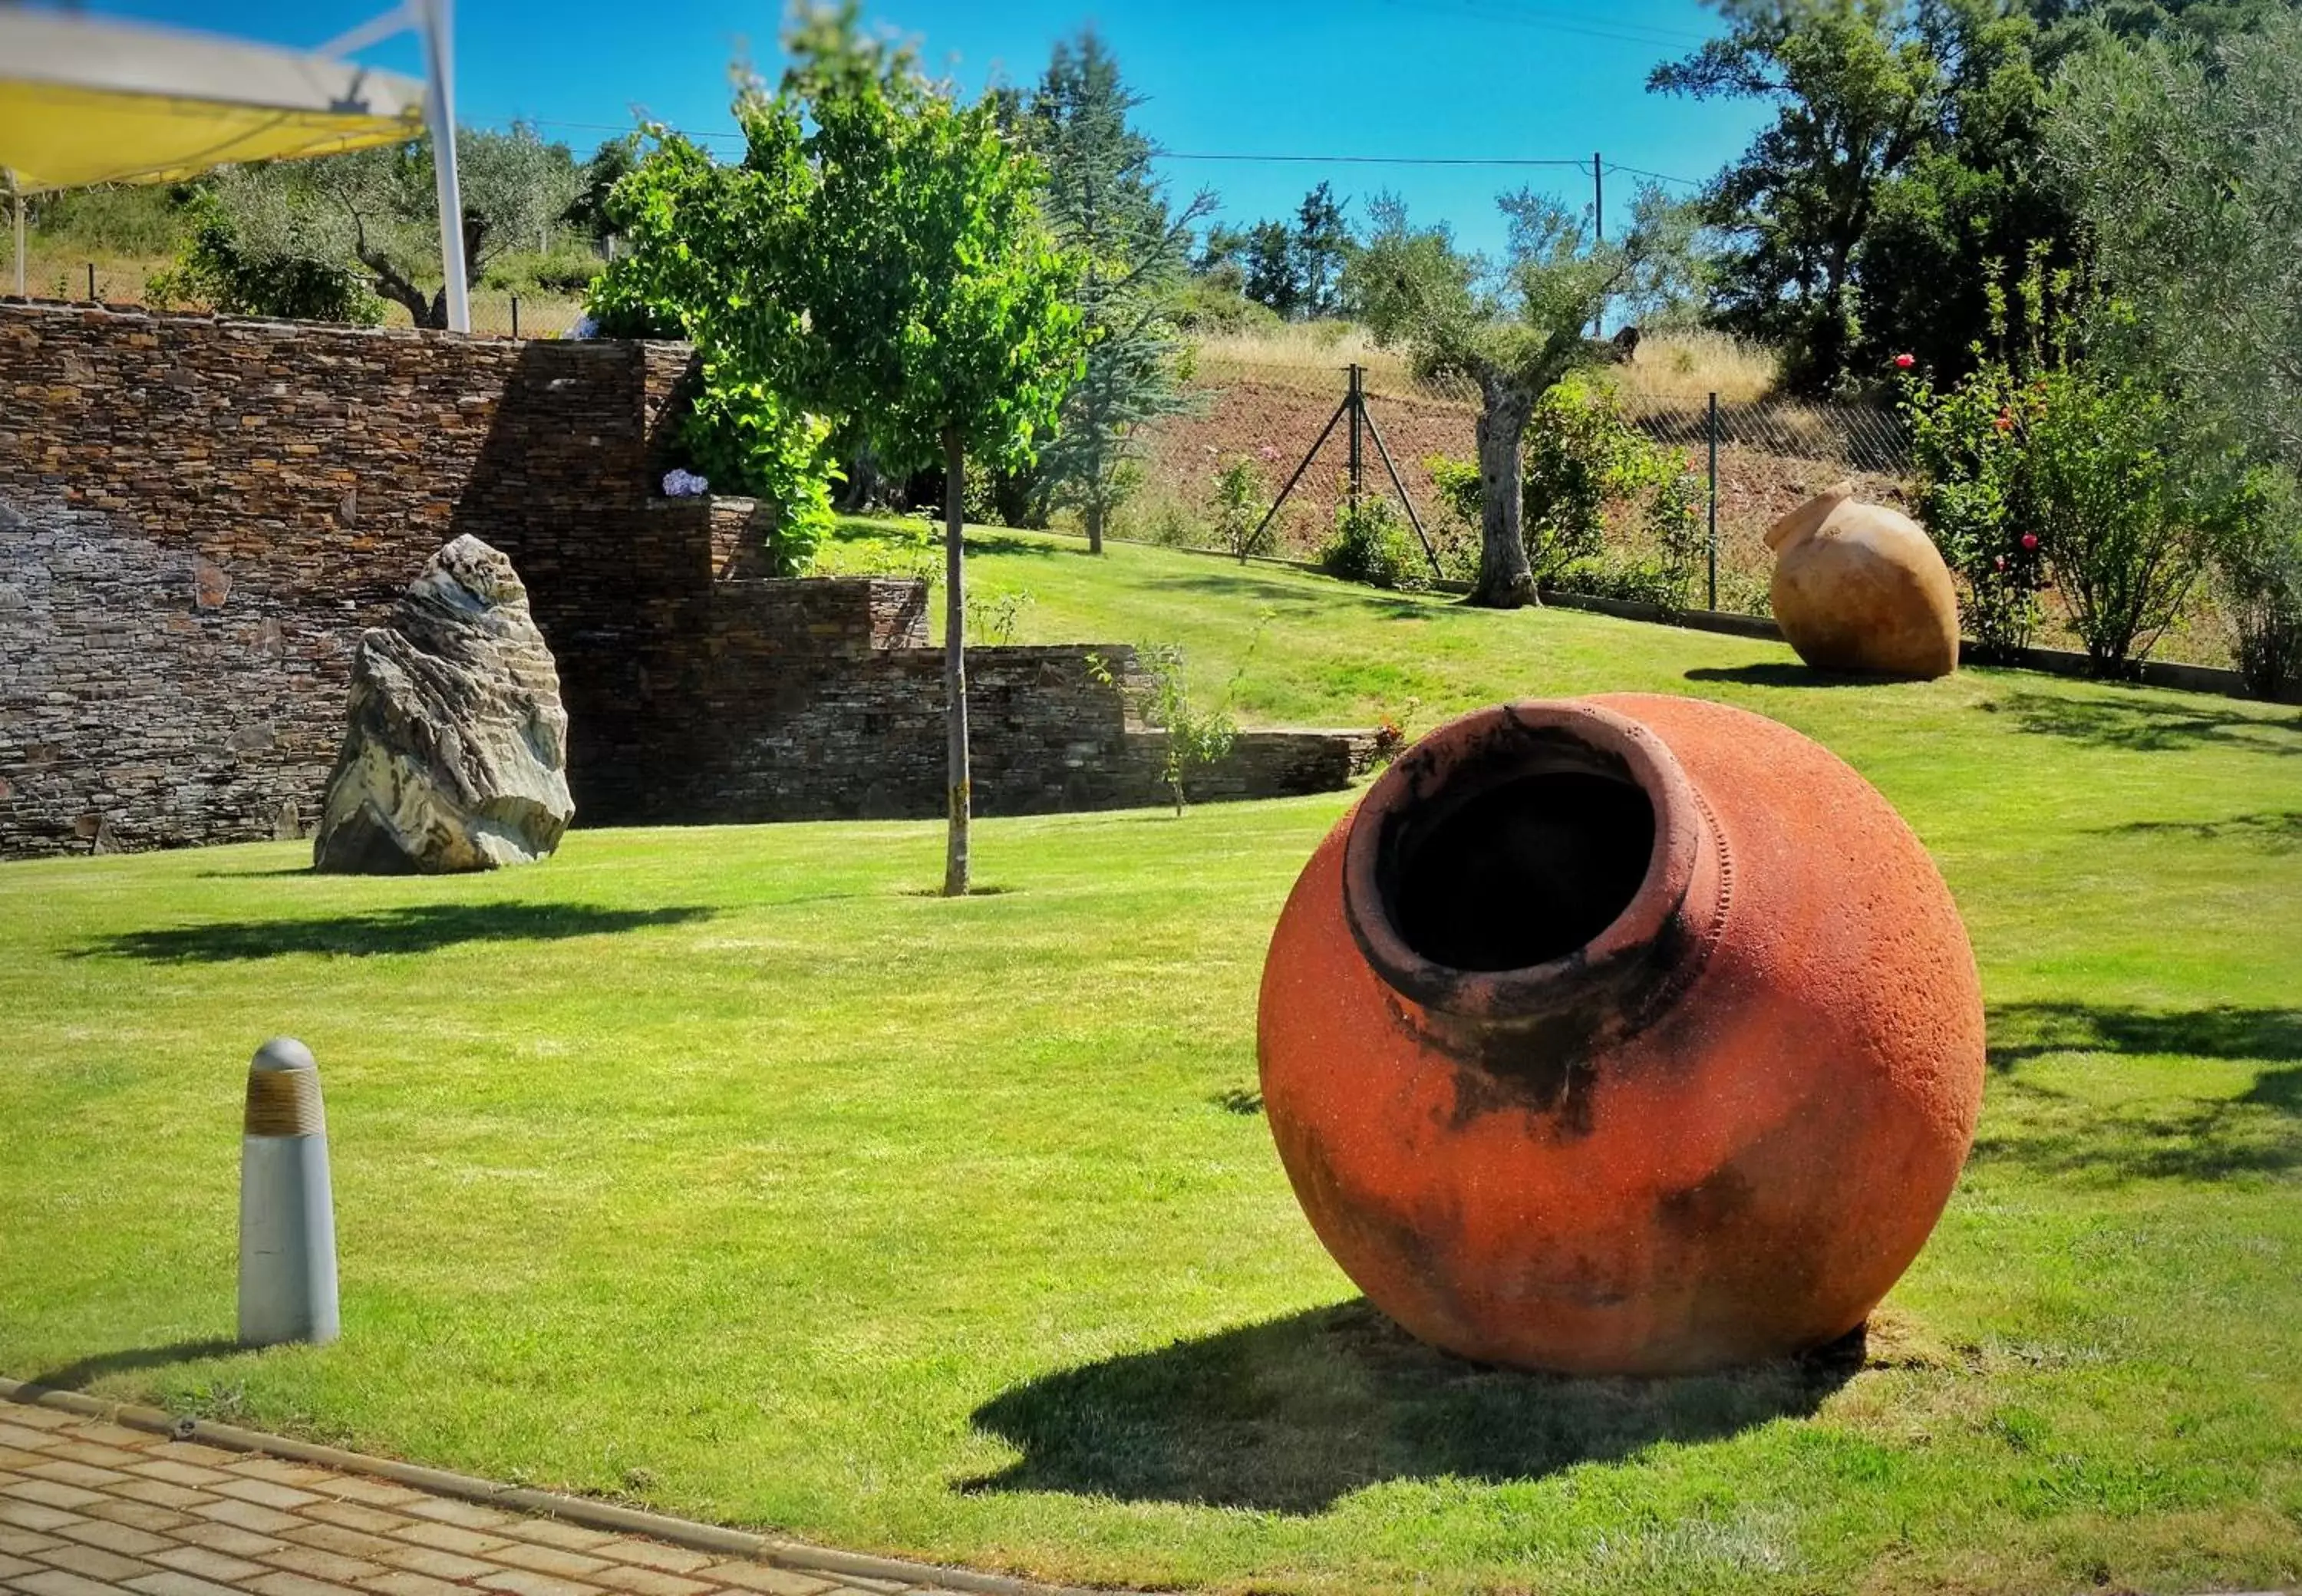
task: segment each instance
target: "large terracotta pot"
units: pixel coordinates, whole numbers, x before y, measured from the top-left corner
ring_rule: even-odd
[[[1841,482],[1773,523],[1765,540],[1777,557],[1769,595],[1775,618],[1802,660],[1819,670],[1930,678],[1951,673],[1959,660],[1959,625],[1955,592],[1949,570],[1931,540],[1917,523],[1892,508],[1854,500],[1852,483]]]
[[[1261,987],[1257,1041],[1267,1117],[1294,1189],[1322,1242],[1371,1300],[1417,1337],[1474,1359],[1578,1373],[1655,1373],[1710,1368],[1819,1346],[1858,1326],[1918,1253],[1952,1190],[1976,1125],[1984,1071],[1984,1021],[1975,964],[1953,903],[1923,848],[1882,796],[1832,753],[1774,721],[1695,699],[1611,695],[1498,706],[1441,727],[1400,757],[1324,840],[1301,875],[1276,927]]]

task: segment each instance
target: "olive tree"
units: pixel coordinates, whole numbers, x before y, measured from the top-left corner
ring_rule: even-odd
[[[2180,395],[2185,414],[2218,420],[2258,475],[2239,498],[2254,508],[2233,520],[2220,550],[2226,609],[2236,624],[2240,660],[2256,691],[2281,694],[2302,685],[2302,533],[2291,520],[2295,477],[2302,472],[2302,254],[2296,249],[2297,216],[2302,216],[2302,18],[2275,11],[2254,31],[2237,30],[2214,46],[2156,38],[2132,46],[2106,41],[2071,61],[2056,88],[2047,148],[2093,238],[2098,268],[2119,314],[2105,328],[2098,357],[2121,365],[2137,382]]]
[[[1500,201],[1510,224],[1510,248],[1500,267],[1457,248],[1446,226],[1414,227],[1400,202],[1388,196],[1374,203],[1373,233],[1346,267],[1348,300],[1381,344],[1404,346],[1419,376],[1468,380],[1482,395],[1475,431],[1481,505],[1481,548],[1477,576],[1467,603],[1512,609],[1541,601],[1525,544],[1520,483],[1524,435],[1535,405],[1562,377],[1598,357],[1584,332],[1612,298],[1631,284],[1637,265],[1651,254],[1663,209],[1651,196],[1642,199],[1642,225],[1620,245],[1587,239],[1579,221],[1554,200],[1525,190]]]

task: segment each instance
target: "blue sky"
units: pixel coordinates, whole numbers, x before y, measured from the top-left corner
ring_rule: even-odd
[[[1232,222],[1290,213],[1306,189],[1323,178],[1363,215],[1365,197],[1385,187],[1403,194],[1417,220],[1448,220],[1472,248],[1496,248],[1503,233],[1491,203],[1497,192],[1527,184],[1588,204],[1590,157],[1684,179],[1705,179],[1746,142],[1761,113],[1747,104],[1697,104],[1646,94],[1643,79],[1654,63],[1694,48],[1716,23],[1697,0],[1321,0],[1130,3],[1125,0],[870,0],[867,17],[918,42],[928,64],[974,92],[991,80],[1029,83],[1043,70],[1053,41],[1092,21],[1115,50],[1129,81],[1146,97],[1137,122],[1173,156],[1162,167],[1178,196],[1210,186]],[[782,12],[774,0],[460,0],[457,20],[459,118],[493,125],[525,117],[584,153],[643,113],[699,134],[728,131],[727,65],[741,51],[772,76]],[[308,47],[382,10],[382,0],[92,0],[88,8]],[[1578,162],[1581,167],[1381,164],[1340,156]],[[1609,226],[1619,225],[1637,177],[1617,172],[1605,179]],[[374,65],[416,70],[413,46],[402,40],[364,53]],[[1197,155],[1312,155],[1313,161],[1186,159]]]

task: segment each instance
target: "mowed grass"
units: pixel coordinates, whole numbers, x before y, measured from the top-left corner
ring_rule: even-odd
[[[1263,627],[1238,702],[1260,722],[1416,724],[1498,697],[1622,689],[1698,693],[1773,714],[1833,746],[1894,799],[1942,863],[1975,938],[1991,1012],[1992,1078],[1976,1154],[1936,1236],[1875,1323],[1866,1355],[1662,1383],[1542,1379],[1456,1365],[1402,1340],[1359,1301],[1303,1224],[1255,1109],[1252,1009],[1265,937],[1296,870],[1348,798],[981,823],[977,898],[939,901],[940,827],[910,823],[577,832],[546,866],[441,881],[315,878],[293,844],[0,866],[0,1369],[456,1467],[856,1547],[1077,1581],[1265,1590],[1985,1591],[2256,1589],[2302,1581],[2302,735],[2294,710],[1981,671],[1930,685],[1851,687],[1806,676],[1779,647],[1561,611],[1488,614],[1175,553],[984,533],[970,570],[980,589],[1030,590],[1018,636],[1182,642],[1211,692]],[[342,1245],[344,1339],[333,1348],[231,1351],[239,1102],[248,1051],[283,1030],[311,1043],[325,1078]],[[861,526],[833,552],[850,566],[884,558]]]

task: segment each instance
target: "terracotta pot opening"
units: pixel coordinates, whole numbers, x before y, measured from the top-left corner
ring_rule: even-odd
[[[1696,878],[1701,806],[1670,752],[1636,724],[1597,704],[1530,700],[1469,715],[1432,733],[1377,780],[1354,818],[1343,869],[1346,921],[1370,965],[1398,991],[1429,1008],[1491,1018],[1626,1001],[1629,984],[1667,983],[1690,949],[1684,938],[1666,935]]]
[[[1628,909],[1647,874],[1655,845],[1653,805],[1640,787],[1594,758],[1586,769],[1569,765],[1570,749],[1558,748],[1557,768],[1508,780],[1470,794],[1401,846],[1379,874],[1379,890],[1392,923],[1405,945],[1434,965],[1479,973],[1524,969],[1565,957],[1592,941]]]

